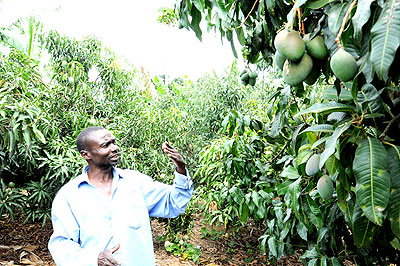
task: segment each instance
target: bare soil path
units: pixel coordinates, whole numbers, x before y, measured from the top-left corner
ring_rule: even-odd
[[[271,263],[266,256],[264,256],[259,252],[257,240],[261,232],[254,228],[248,228],[241,230],[235,235],[227,236],[222,228],[213,228],[203,224],[201,216],[197,215],[195,218],[192,233],[187,241],[197,248],[201,249],[201,254],[197,264],[191,260],[185,260],[166,251],[164,244],[160,237],[165,233],[164,225],[154,220],[152,223],[155,255],[157,266],[201,265],[282,265],[301,265],[296,256],[285,258],[277,263]],[[40,265],[53,266],[55,265],[47,249],[47,243],[52,231],[51,223],[47,223],[43,228],[40,223],[23,223],[22,217],[18,217],[12,222],[6,215],[0,218],[0,266],[25,265]],[[205,231],[209,233],[205,237]]]

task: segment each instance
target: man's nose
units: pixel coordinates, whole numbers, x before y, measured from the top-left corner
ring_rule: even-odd
[[[112,144],[111,148],[112,152],[119,151],[119,146],[116,144]]]

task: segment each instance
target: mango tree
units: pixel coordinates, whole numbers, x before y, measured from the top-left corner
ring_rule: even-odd
[[[228,214],[246,221],[249,213],[254,220],[264,219],[265,234],[261,239],[261,248],[269,247],[269,256],[278,258],[296,249],[296,245],[300,245],[304,252],[301,258],[307,265],[326,264],[340,265],[345,259],[354,259],[357,263],[365,265],[398,261],[400,257],[400,139],[399,68],[400,58],[400,0],[374,1],[298,0],[294,2],[262,0],[178,0],[175,7],[179,12],[179,25],[194,31],[200,40],[202,32],[200,21],[205,20],[209,29],[219,30],[221,36],[231,42],[232,50],[236,54],[235,37],[242,47],[243,56],[248,62],[260,65],[266,61],[269,65],[268,71],[278,70],[283,80],[282,86],[275,87],[270,97],[267,115],[259,118],[263,123],[255,131],[264,144],[275,148],[270,160],[265,160],[261,166],[258,159],[252,158],[256,170],[251,173],[245,171],[235,177],[242,180],[250,178],[252,185],[262,181],[269,185],[260,186],[250,185],[237,187],[225,181],[226,200],[230,194],[233,200],[227,205],[220,204],[220,212],[223,206],[237,206],[236,211]],[[247,123],[238,122],[240,116],[231,114],[225,123],[227,129],[237,133],[241,125],[251,131],[251,118],[246,118]],[[238,144],[232,137],[224,153],[234,150],[227,158],[240,158]],[[204,163],[211,165],[213,150],[207,150]],[[239,164],[234,161],[224,166],[234,169]],[[205,175],[214,171],[203,168],[201,173]],[[228,137],[236,136],[229,131]],[[228,170],[224,176],[232,175]],[[260,208],[267,213],[260,214]],[[257,193],[249,193],[250,188]],[[268,176],[275,176],[272,181]]]

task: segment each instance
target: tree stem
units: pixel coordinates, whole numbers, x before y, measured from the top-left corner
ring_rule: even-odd
[[[341,27],[337,36],[335,40],[339,49],[342,48],[341,41],[340,43],[340,38],[344,30],[348,17],[349,16],[351,11],[356,4],[357,4],[357,0],[354,0],[347,11],[343,19]]]
[[[393,118],[386,127],[385,129],[379,137],[379,139],[381,139],[385,137],[390,128],[394,123],[395,122],[400,118],[400,114],[399,114]]]

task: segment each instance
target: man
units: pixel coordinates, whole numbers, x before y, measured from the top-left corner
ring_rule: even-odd
[[[88,164],[83,173],[63,186],[57,194],[53,202],[52,213],[53,232],[48,245],[53,258],[58,266],[100,266],[117,265],[132,266],[137,265],[146,266],[155,264],[153,246],[149,216],[170,218],[175,217],[184,212],[193,192],[193,184],[187,172],[185,162],[177,150],[165,142],[162,146],[163,150],[176,166],[174,184],[170,185],[155,182],[149,177],[136,171],[119,169],[115,167],[119,161],[119,148],[112,133],[102,127],[90,127],[85,129],[78,135],[77,142],[78,150]]]

